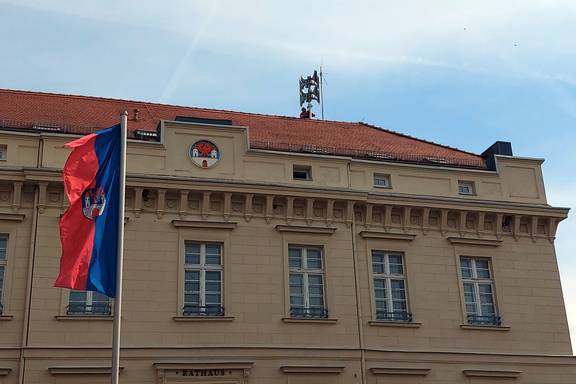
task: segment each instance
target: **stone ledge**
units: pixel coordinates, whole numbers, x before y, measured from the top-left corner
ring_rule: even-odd
[[[300,374],[300,373],[323,374],[339,374],[343,372],[345,368],[344,366],[332,366],[310,365],[301,365],[297,366],[281,366],[280,369],[283,373],[296,373]]]
[[[317,319],[307,318],[289,318],[285,317],[281,319],[285,323],[299,323],[320,324],[336,324],[338,320],[334,318],[321,318]]]
[[[421,323],[417,322],[410,322],[392,321],[372,320],[367,323],[371,326],[397,327],[410,328],[417,328],[421,327]]]
[[[467,377],[473,377],[506,378],[518,378],[523,371],[505,370],[486,370],[470,369],[466,369],[461,372]]]
[[[0,377],[3,376],[7,376],[11,373],[12,369],[13,368],[0,367]]]
[[[196,228],[203,229],[201,228],[210,229],[220,229],[231,230],[237,227],[237,222],[213,221],[189,220],[172,220],[172,225],[177,228]]]
[[[333,227],[311,227],[307,226],[285,225],[280,224],[275,226],[276,231],[281,232],[309,233],[314,234],[324,234],[329,235],[333,234],[337,229]]]
[[[53,367],[49,367],[48,370],[51,375],[110,375],[112,368],[109,366],[55,366]],[[119,367],[121,372],[124,368],[124,367]]]
[[[361,237],[367,239],[385,239],[390,240],[411,241],[417,236],[415,234],[397,233],[393,233],[380,231],[361,231],[360,234]]]
[[[173,320],[179,322],[191,322],[214,321],[219,321],[228,322],[232,321],[236,318],[232,316],[173,316]]]
[[[466,330],[476,330],[497,331],[509,331],[511,327],[509,326],[498,326],[482,325],[478,325],[462,324],[461,323],[460,328]]]
[[[25,214],[11,213],[1,212],[0,215],[0,221],[16,221],[21,222],[24,220],[25,216]]]
[[[427,376],[431,372],[431,368],[424,368],[402,367],[374,367],[369,369],[373,375],[384,375],[417,376]]]
[[[493,240],[487,239],[471,238],[451,237],[447,237],[447,239],[451,244],[468,245],[473,245],[484,246],[495,247],[499,246],[502,242],[501,240]]]
[[[9,321],[13,320],[14,316],[12,315],[0,315],[0,321]]]

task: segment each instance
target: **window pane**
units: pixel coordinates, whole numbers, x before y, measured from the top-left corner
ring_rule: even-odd
[[[310,306],[316,306],[323,307],[323,297],[319,296],[321,297],[310,297],[309,302],[310,302]]]
[[[95,303],[107,303],[109,302],[109,298],[107,296],[97,292],[92,292],[92,302]]]
[[[476,306],[473,304],[466,304],[466,310],[467,314],[476,314]]]
[[[474,284],[472,283],[464,283],[464,290],[465,302],[468,303],[475,303],[476,301],[476,294],[474,288]]]
[[[85,291],[70,291],[69,300],[69,302],[86,302],[87,294],[87,292]]]
[[[296,285],[303,286],[303,276],[304,275],[291,273],[289,277],[290,285]]]
[[[309,286],[318,285],[322,285],[323,276],[321,275],[310,275],[309,274],[308,279]]]
[[[186,281],[185,284],[185,292],[199,292],[200,288],[200,286],[199,281]]]
[[[461,258],[461,270],[463,278],[471,278],[473,277],[471,259],[469,258]]]
[[[7,256],[6,257],[7,245],[7,239],[5,238],[0,238],[0,260],[6,260]]]
[[[405,301],[393,301],[393,310],[396,311],[406,311],[407,308],[406,303]]]
[[[376,300],[376,309],[379,311],[387,312],[388,310],[387,302],[384,300]]]
[[[322,269],[321,249],[309,248],[307,250],[307,268],[310,269]]]
[[[200,279],[200,272],[196,270],[189,270],[185,271],[185,280],[190,281],[199,281]]]
[[[480,278],[490,278],[489,263],[489,261],[485,259],[476,259],[476,267],[477,277]]]
[[[291,306],[303,306],[304,304],[304,300],[303,296],[290,296],[290,302]]]
[[[221,263],[221,246],[218,244],[206,244],[205,248],[206,248],[205,264],[210,265],[220,265]]]
[[[221,272],[219,271],[206,271],[205,274],[206,282],[212,281],[213,282],[220,282],[221,280]]]
[[[373,273],[377,274],[381,274],[385,273],[384,260],[385,257],[383,253],[378,252],[373,252],[372,255],[372,261]]]
[[[481,305],[482,315],[486,316],[487,315],[494,315],[495,313],[494,306],[491,304],[483,304],[485,305]]]
[[[221,295],[219,294],[206,294],[205,298],[206,302],[206,304],[220,304],[221,302]]]
[[[302,252],[301,248],[289,248],[289,267],[292,268],[302,268]]]
[[[216,281],[206,281],[206,289],[205,287],[206,292],[221,292],[221,283]]]
[[[403,267],[403,263],[402,256],[400,255],[389,255],[389,266],[390,274],[395,274],[402,275],[404,274]]]
[[[185,264],[189,264],[196,265],[200,264],[200,245],[199,243],[189,242],[185,242]]]
[[[184,298],[185,304],[194,304],[198,305],[199,303],[199,294],[197,293],[195,294],[191,293],[187,293]]]

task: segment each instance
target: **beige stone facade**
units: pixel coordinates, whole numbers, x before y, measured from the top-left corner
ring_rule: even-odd
[[[497,156],[497,171],[489,171],[254,150],[249,148],[249,127],[221,126],[163,121],[159,142],[129,141],[128,149],[127,211],[122,326],[121,383],[259,384],[396,383],[519,383],[574,383],[576,360],[572,354],[554,247],[555,226],[567,215],[567,209],[547,206],[540,160]],[[0,324],[0,383],[105,383],[109,381],[112,316],[92,314],[67,314],[69,291],[52,287],[58,272],[60,251],[58,221],[67,204],[62,193],[61,169],[68,152],[62,145],[74,137],[55,133],[29,133],[2,131],[0,143],[6,145],[6,158],[0,165],[0,232],[8,239]],[[194,316],[183,314],[185,242],[221,244],[223,314]],[[290,308],[289,248],[295,246],[321,249],[325,316],[294,316]],[[373,251],[402,255],[408,319],[378,319]],[[466,312],[462,257],[489,260],[498,322],[483,325],[470,322]],[[188,153],[191,143],[208,139],[220,147],[221,159],[213,168],[203,169],[193,164]],[[309,168],[312,180],[293,180],[293,165]],[[382,189],[373,185],[374,174],[387,176],[391,186]],[[460,181],[472,183],[474,194],[459,195]]]

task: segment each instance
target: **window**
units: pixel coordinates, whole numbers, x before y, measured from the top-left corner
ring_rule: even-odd
[[[98,292],[86,291],[79,291],[71,290],[69,293],[69,298],[67,310],[67,315],[111,315],[111,303],[110,298]]]
[[[7,237],[0,237],[0,314],[4,313],[3,312],[3,308],[4,286],[5,274],[7,262]]]
[[[7,160],[7,145],[4,144],[0,144],[0,161],[4,161]]]
[[[310,166],[306,166],[294,165],[293,168],[293,179],[298,180],[312,180],[312,175],[311,168]]]
[[[184,299],[183,316],[223,316],[224,312],[222,296],[222,276],[223,272],[222,261],[222,245],[219,243],[203,243],[191,241],[185,241],[185,248],[184,275]]]
[[[290,303],[290,317],[299,318],[328,318],[328,312],[325,307],[323,251],[321,247],[307,247],[290,245],[288,253],[289,259],[289,281]]]
[[[459,181],[458,184],[458,193],[462,195],[473,195],[475,194],[474,183],[469,181]]]
[[[372,266],[374,282],[374,292],[376,311],[376,319],[390,321],[412,321],[412,314],[408,312],[406,293],[406,279],[403,254],[380,251],[372,251]]]
[[[378,174],[374,174],[374,178],[373,183],[374,187],[383,188],[390,188],[391,186],[390,179],[390,175]]]
[[[496,311],[494,288],[491,272],[490,260],[486,258],[461,257],[460,259],[464,293],[464,299],[468,324],[479,325],[500,325],[501,321]]]

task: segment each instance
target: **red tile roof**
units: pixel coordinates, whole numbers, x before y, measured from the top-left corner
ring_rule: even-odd
[[[55,126],[67,133],[86,133],[118,123],[120,111],[127,110],[129,114],[129,132],[137,130],[156,131],[160,120],[173,120],[178,116],[185,116],[208,119],[222,119],[231,120],[233,125],[249,127],[250,143],[252,148],[291,152],[317,153],[361,158],[424,163],[435,165],[447,165],[461,167],[486,168],[484,160],[478,155],[449,147],[418,139],[363,123],[340,122],[218,110],[158,104],[145,102],[103,98],[0,89],[0,128],[31,129],[35,126]],[[134,119],[135,110],[138,110],[138,119]]]

